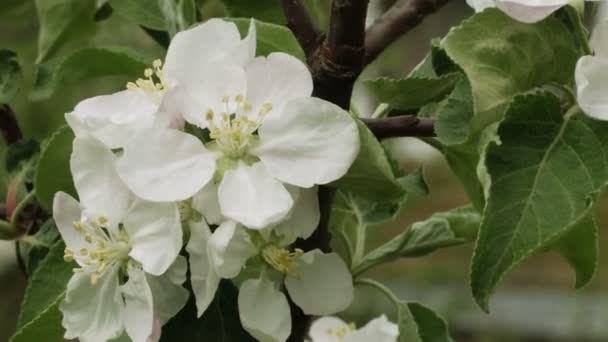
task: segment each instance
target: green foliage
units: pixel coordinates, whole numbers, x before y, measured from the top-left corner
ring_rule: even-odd
[[[37,155],[40,150],[39,144],[33,140],[25,140],[9,145],[6,150],[5,155],[5,167],[7,172],[11,173],[16,172],[27,164]]]
[[[101,47],[95,48],[85,48],[75,51],[64,58],[57,64],[53,63],[39,66],[35,87],[30,95],[32,99],[39,100],[46,99],[52,96],[58,90],[67,85],[72,85],[84,81],[107,76],[122,76],[134,79],[143,75],[143,72],[147,65],[145,61],[135,53],[123,48]]]
[[[287,27],[257,20],[255,20],[256,25],[257,41],[256,54],[259,56],[265,56],[273,52],[283,52],[295,56],[301,60],[305,60],[304,53],[302,49],[291,31]],[[234,22],[237,26],[242,36],[246,35],[249,29],[250,23],[250,19],[242,18],[227,18],[227,20]]]
[[[36,4],[40,25],[40,30],[38,42],[38,56],[35,62],[39,63],[47,60],[57,53],[57,51],[71,41],[85,37],[94,32],[94,17],[96,9],[96,0],[36,0]]]
[[[75,196],[75,191],[69,166],[69,162],[72,149],[72,143],[74,135],[69,127],[65,126],[54,133],[42,149],[37,167],[34,181],[35,187],[36,195],[41,205],[45,208],[50,210],[52,208],[53,198],[56,192],[61,191],[68,193]]]
[[[64,261],[63,256],[65,245],[60,241],[53,245],[48,255],[33,275],[26,291],[17,325],[17,331],[10,341],[17,342],[23,342],[44,340],[49,341],[63,341],[63,329],[61,325],[61,314],[58,309],[59,302],[64,298],[67,283],[72,274],[73,265]]]
[[[280,0],[258,0],[254,1],[246,0],[222,0],[228,11],[229,16],[234,17],[255,18],[262,21],[281,25],[287,23],[280,4]]]
[[[166,30],[166,25],[164,16],[160,6],[160,1],[156,0],[108,0],[115,12],[128,20],[132,21],[139,25],[152,29],[161,31]]]
[[[176,341],[186,341],[197,342],[216,341],[239,342],[254,341],[242,327],[240,323],[239,315],[237,305],[237,298],[238,290],[228,281],[226,280],[221,282],[215,297],[214,301],[203,315],[199,318],[196,317],[196,306],[193,295],[184,309],[164,326],[162,331],[161,340],[169,342]]]
[[[594,231],[593,221],[588,218],[593,193],[599,190],[608,178],[608,159],[605,148],[608,142],[608,124],[589,120],[577,108],[563,117],[559,99],[549,93],[541,92],[514,97],[505,117],[498,130],[501,143],[490,143],[486,157],[487,171],[492,179],[487,202],[472,265],[471,281],[474,296],[483,308],[487,310],[489,297],[497,284],[506,273],[525,258],[551,245],[554,241],[575,228]],[[588,246],[577,246],[581,249],[594,249],[595,242]],[[587,281],[590,276],[586,275],[579,283]],[[592,227],[580,227],[581,223]],[[589,270],[580,270],[584,275]],[[586,237],[583,241],[594,240]]]
[[[575,286],[579,288],[583,287],[591,281],[597,269],[599,253],[599,243],[598,230],[594,218],[592,210],[589,210],[582,219],[567,232],[552,248],[554,249],[567,260],[576,273],[576,282]]]
[[[409,302],[407,305],[417,325],[420,339],[423,342],[451,342],[452,340],[449,333],[447,324],[444,319],[435,313],[435,312],[419,303],[413,302]],[[406,342],[403,339],[402,342]]]
[[[0,103],[7,103],[11,101],[17,93],[21,85],[22,79],[23,77],[20,63],[16,55],[13,51],[1,49],[0,52]]]

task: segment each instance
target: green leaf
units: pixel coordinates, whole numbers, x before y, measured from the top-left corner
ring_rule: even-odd
[[[446,146],[456,145],[465,143],[469,139],[470,133],[470,123],[474,116],[473,109],[473,101],[470,84],[465,78],[460,78],[456,84],[453,91],[445,100],[441,102],[436,110],[437,112],[435,124],[435,131],[440,142]]]
[[[437,213],[425,221],[415,223],[409,228],[394,238],[369,253],[353,268],[353,274],[360,274],[379,264],[390,262],[399,258],[414,257],[419,257],[427,255],[438,249],[466,243],[475,239],[481,218],[478,212],[472,206],[466,206],[446,212]]]
[[[35,87],[30,96],[32,100],[40,100],[49,98],[59,89],[67,85],[70,85],[100,77],[111,76],[122,76],[134,79],[142,76],[147,64],[143,59],[136,54],[123,48],[117,48],[107,47],[105,48],[84,48],[76,51],[69,55],[57,64],[43,65],[39,66]]]
[[[29,274],[33,274],[43,260],[45,259],[49,252],[51,247],[60,239],[60,235],[55,223],[52,219],[48,219],[32,237],[41,244],[23,244],[21,250],[23,252],[26,246],[27,250],[27,256],[26,260],[27,272]]]
[[[423,342],[420,337],[417,324],[410,310],[407,302],[401,302],[397,304],[397,323],[399,330],[399,342]]]
[[[169,342],[176,341],[202,342],[213,341],[240,342],[256,341],[241,327],[237,304],[237,299],[238,291],[231,282],[227,280],[223,280],[220,284],[214,300],[204,314],[199,318],[197,318],[196,311],[196,306],[193,295],[182,310],[163,327],[161,341],[165,341]]]
[[[422,342],[452,342],[446,321],[432,310],[416,302],[409,302],[407,305],[417,325],[420,338]]]
[[[573,80],[575,65],[579,56],[575,41],[571,34],[559,20],[552,18],[533,24],[520,23],[512,19],[497,9],[492,8],[473,16],[458,27],[452,29],[442,42],[442,47],[453,61],[464,71],[470,83],[474,99],[475,115],[472,124],[471,131],[475,134],[488,125],[501,119],[506,108],[514,95],[541,86],[553,83],[566,84]]]
[[[51,136],[46,144],[42,149],[34,180],[36,195],[41,205],[48,210],[52,209],[53,198],[56,192],[62,191],[75,196],[76,192],[73,183],[69,165],[70,157],[72,149],[72,143],[74,139],[74,135],[69,127],[65,126],[58,130]]]
[[[7,147],[5,154],[5,164],[6,170],[10,173],[17,171],[23,164],[27,163],[37,155],[40,150],[39,144],[35,140],[27,139],[29,140],[20,141],[12,144]]]
[[[186,29],[193,25],[197,20],[197,8],[194,0],[160,0],[160,7],[164,17],[166,29],[172,37],[178,32]]]
[[[2,49],[0,52],[0,103],[9,103],[17,93],[20,88],[23,76],[20,64],[16,54],[9,50]]]
[[[423,168],[418,168],[413,171],[409,174],[402,177],[398,178],[399,183],[405,191],[409,194],[428,195],[430,191],[429,187],[425,179]]]
[[[339,188],[347,190],[363,197],[381,202],[390,202],[402,199],[405,193],[397,178],[396,174],[388,154],[382,145],[368,128],[360,120],[356,120],[359,131],[360,141],[360,152],[356,159],[345,176],[332,184]]]
[[[85,37],[94,31],[94,17],[96,9],[96,0],[35,0],[39,20],[40,30],[38,41],[38,56],[35,63],[43,62],[53,56],[63,46],[68,42]]]
[[[65,262],[63,258],[65,245],[62,241],[58,241],[53,246],[47,256],[33,275],[24,297],[17,325],[17,330],[12,338],[13,342],[46,340],[44,341],[62,341],[64,332],[61,323],[61,314],[58,309],[58,305],[65,295],[66,286],[72,274],[73,264]]]
[[[228,11],[228,14],[232,17],[242,17],[249,18],[253,17],[259,20],[280,25],[284,25],[286,22],[279,0],[258,0],[254,1],[248,0],[222,0]]]
[[[120,15],[126,19],[148,28],[161,31],[165,31],[167,28],[162,10],[161,11],[160,0],[110,0],[109,2],[114,10]]]
[[[488,299],[498,283],[509,270],[534,253],[549,247],[559,238],[588,220],[587,216],[592,202],[592,194],[600,189],[608,178],[608,124],[590,120],[577,108],[563,117],[559,99],[548,92],[539,92],[515,97],[498,131],[502,143],[490,142],[486,154],[486,169],[492,180],[472,264],[471,283],[474,296],[482,308],[488,310]],[[577,247],[593,249],[593,245]]]
[[[452,91],[456,82],[459,78],[457,74],[449,74],[435,78],[429,78],[411,77],[403,79],[395,79],[381,78],[364,82],[382,103],[387,103],[390,107],[400,110],[414,110],[422,107],[430,102],[435,102],[441,100]]]
[[[303,61],[305,60],[304,53],[302,49],[291,31],[287,27],[266,22],[258,20],[255,20],[256,25],[257,41],[256,54],[259,56],[265,56],[273,52],[283,52],[296,57]],[[227,18],[225,19],[234,22],[237,26],[242,36],[245,36],[248,32],[250,23],[250,19],[244,18]]]

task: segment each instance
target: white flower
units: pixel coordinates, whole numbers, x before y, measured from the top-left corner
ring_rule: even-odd
[[[602,120],[608,120],[608,20],[597,26],[593,33],[591,41],[591,45],[595,52],[595,55],[585,56],[579,59],[576,67],[575,76],[576,80],[579,106],[589,116],[595,119]]]
[[[132,198],[127,188],[123,185],[114,168],[115,156],[103,143],[91,137],[84,136],[75,139],[70,164],[80,203],[67,194],[60,192],[55,195],[53,206],[53,216],[62,237],[66,244],[65,261],[75,261],[80,266],[69,281],[65,301],[60,305],[67,339],[78,338],[82,341],[103,341],[119,336],[124,329],[133,341],[146,341],[153,333],[155,324],[163,324],[183,307],[188,297],[187,291],[180,286],[185,280],[186,264],[183,258],[177,258],[182,245],[182,234],[179,214],[176,205],[168,203],[154,203]]]
[[[522,22],[529,23],[537,22],[545,18],[560,8],[568,4],[571,0],[467,0],[467,3],[478,12],[479,12],[489,7],[498,7],[505,13],[515,19]]]
[[[125,147],[124,154],[119,163],[119,173],[131,190],[140,197],[153,201],[173,201],[187,199],[199,192],[210,181],[213,173],[222,215],[253,229],[260,229],[279,222],[288,214],[293,204],[285,184],[308,188],[318,184],[328,184],[344,175],[360,150],[356,123],[345,111],[330,103],[310,96],[312,91],[312,78],[306,66],[296,58],[282,53],[275,53],[265,57],[250,58],[243,66],[243,58],[229,58],[212,63],[197,63],[192,57],[215,46],[218,38],[206,33],[204,28],[198,27],[181,33],[197,44],[176,45],[175,50],[187,47],[189,52],[174,53],[183,57],[184,78],[180,80],[180,90],[172,96],[179,96],[180,112],[189,123],[207,130],[211,140],[204,145],[187,133],[167,130],[148,130],[140,134]],[[217,171],[210,165],[201,170],[199,163],[217,165]]]
[[[354,325],[345,323],[344,321],[334,317],[323,317],[315,321],[311,326],[309,334],[312,342],[366,342],[370,341],[377,342],[396,342],[399,335],[399,330],[397,325],[391,322],[383,315],[371,321],[367,325],[357,330]]]

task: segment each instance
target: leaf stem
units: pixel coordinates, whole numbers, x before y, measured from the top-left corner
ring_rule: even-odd
[[[593,50],[589,43],[589,34],[585,26],[581,17],[576,10],[572,8],[568,8],[567,12],[568,16],[574,25],[574,31],[576,37],[580,44],[582,51],[585,55],[593,55]]]
[[[373,287],[381,293],[388,299],[397,307],[400,305],[401,301],[388,287],[381,283],[375,280],[368,278],[363,278],[359,279],[354,280],[354,285]]]
[[[35,199],[35,192],[33,191],[27,194],[18,205],[17,205],[12,213],[10,221],[13,227],[18,227],[18,220],[20,215],[30,202]]]

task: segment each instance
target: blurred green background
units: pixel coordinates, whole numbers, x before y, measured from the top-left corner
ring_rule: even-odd
[[[579,291],[573,291],[574,275],[565,262],[556,255],[550,254],[534,257],[509,275],[492,300],[492,315],[486,315],[475,305],[468,287],[469,261],[473,247],[469,245],[441,251],[425,258],[404,260],[380,267],[371,272],[370,276],[383,281],[401,297],[427,304],[446,316],[456,341],[608,341],[608,293],[608,272],[604,271],[608,260],[603,256],[595,279],[589,287]],[[17,98],[11,103],[26,137],[42,140],[58,127],[64,124],[63,114],[84,98],[117,90],[123,87],[127,80],[111,77],[63,87],[48,101],[32,101],[27,97],[35,78],[33,65],[37,50],[38,21],[33,0],[0,0],[0,47],[15,50],[18,54],[25,72],[25,82]],[[427,218],[434,212],[450,209],[467,203],[466,195],[440,154],[422,142],[408,138],[385,141],[395,157],[407,171],[423,166],[431,189],[430,196],[410,198],[396,221],[379,228],[369,246],[375,246],[406,228],[409,223]],[[405,76],[426,54],[430,39],[443,36],[450,28],[472,13],[463,0],[455,0],[440,12],[430,17],[421,25],[387,50],[378,61],[364,72],[362,79],[369,79],[380,75],[394,77]],[[73,42],[72,46],[129,46],[150,60],[163,56],[163,50],[135,24],[116,14],[97,24],[94,39]],[[13,242],[0,242],[0,341],[8,340],[16,320],[21,299],[26,282],[16,263]],[[392,306],[374,292],[360,291],[358,300],[345,316],[362,322],[382,312],[390,312]],[[371,113],[377,104],[362,85],[356,85],[354,102],[355,108],[363,115]],[[380,14],[391,2],[372,0],[369,21]],[[320,23],[326,22],[328,0],[322,0],[316,11]],[[600,227],[608,225],[608,213],[600,211],[598,215]],[[221,8],[208,4],[206,16],[221,14]],[[0,176],[0,194],[5,192],[5,177]],[[0,155],[4,149],[0,141]]]

